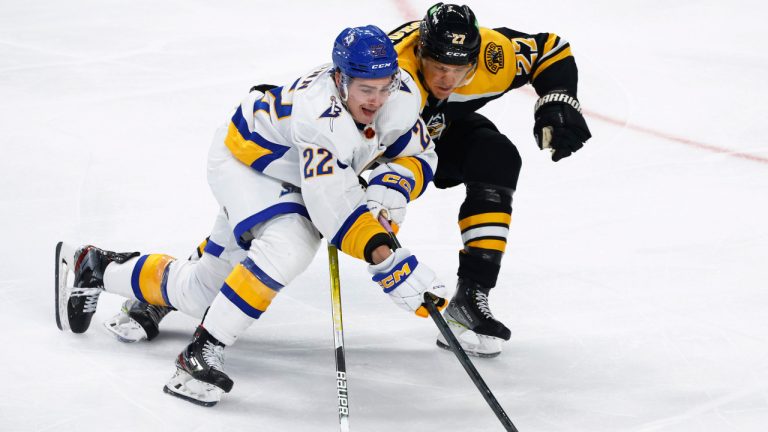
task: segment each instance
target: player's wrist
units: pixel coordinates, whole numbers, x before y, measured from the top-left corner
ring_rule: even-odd
[[[374,249],[371,254],[371,258],[374,265],[379,264],[384,261],[392,255],[392,251],[388,245],[381,245]]]

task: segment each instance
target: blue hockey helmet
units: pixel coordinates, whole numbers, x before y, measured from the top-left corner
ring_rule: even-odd
[[[368,25],[361,27],[347,28],[338,35],[335,41],[332,53],[333,64],[345,75],[351,78],[379,78],[395,76],[398,72],[397,54],[392,43],[385,32],[373,25]]]

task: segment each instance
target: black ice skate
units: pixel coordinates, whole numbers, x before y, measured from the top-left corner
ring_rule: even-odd
[[[152,305],[133,299],[128,299],[123,304],[120,313],[103,323],[108,332],[117,338],[120,342],[131,343],[147,339],[149,342],[159,335],[159,323],[164,317],[174,309],[169,307]]]
[[[179,354],[176,360],[177,371],[164,388],[164,392],[196,404],[209,407],[217,404],[220,400],[222,393],[227,393],[233,388],[233,382],[223,370],[224,352],[225,345],[209,334],[201,324],[195,332],[192,341],[183,352]]]
[[[73,333],[83,333],[89,328],[92,317],[95,312],[100,294],[104,291],[103,280],[105,270],[108,264],[112,262],[123,263],[131,258],[138,256],[139,252],[125,253],[119,253],[103,250],[91,245],[82,246],[73,252],[71,248],[62,242],[58,242],[56,249],[55,280],[56,318],[57,326],[62,330],[70,329]],[[73,286],[69,286],[67,282],[70,273],[73,278]]]
[[[500,354],[502,341],[509,340],[511,333],[507,327],[493,317],[488,304],[488,293],[490,289],[483,287],[471,280],[460,278],[457,285],[457,291],[444,313],[444,317],[467,354],[479,357],[494,357]],[[442,335],[438,335],[437,344],[440,348],[451,349]],[[476,336],[477,343],[470,341],[465,337],[460,337],[466,333]]]

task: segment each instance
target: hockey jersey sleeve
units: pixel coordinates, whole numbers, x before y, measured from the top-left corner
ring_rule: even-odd
[[[300,156],[301,182],[302,195],[311,219],[323,236],[344,253],[371,263],[371,252],[380,245],[390,245],[390,239],[388,235],[367,209],[365,193],[347,157],[321,134],[305,129],[297,134],[294,138]]]
[[[528,83],[532,85],[540,96],[545,94],[554,89],[563,89],[576,98],[578,75],[577,67],[568,42],[556,34],[548,33],[528,34],[503,27],[492,29],[503,35],[511,41],[515,52],[515,61],[517,65],[517,75],[512,84],[512,88],[516,88]]]
[[[426,127],[422,119],[418,118],[413,127],[402,134],[388,147],[378,162],[390,170],[413,180],[413,186],[410,192],[410,200],[412,201],[422,195],[433,178],[437,163],[437,156],[434,143],[428,134]]]
[[[422,105],[421,89],[411,75],[403,70],[400,90],[396,96],[379,114],[377,125],[378,129],[384,132],[380,142],[385,143],[386,149],[376,162],[381,165],[371,173],[369,179],[373,179],[376,175],[388,172],[394,172],[409,179],[411,184],[409,202],[422,195],[431,181],[437,164],[437,156],[435,152],[435,145],[430,137],[424,122],[419,115]]]
[[[271,114],[270,98],[272,98],[272,105],[276,105],[273,100],[277,99],[277,109],[284,108],[279,105],[281,88],[274,88],[265,92],[259,91],[258,86],[253,88],[236,109],[231,117],[224,143],[236,159],[257,171],[263,172],[271,164],[282,157],[291,148],[286,145],[280,144],[280,140],[271,127],[257,127],[257,117],[261,117],[262,123],[270,125],[270,115],[279,115],[279,113]]]

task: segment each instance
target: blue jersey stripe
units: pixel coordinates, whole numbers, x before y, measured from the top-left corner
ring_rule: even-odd
[[[412,134],[412,129],[409,129],[408,131],[396,139],[392,145],[388,146],[387,150],[384,153],[384,157],[392,159],[402,152],[407,146],[410,141]]]
[[[341,243],[344,238],[346,234],[349,230],[360,217],[363,214],[368,211],[367,206],[363,205],[352,212],[342,225],[338,232],[336,234],[330,242],[339,249],[341,249]]]
[[[421,196],[426,190],[428,186],[432,181],[434,177],[434,174],[429,164],[420,158],[415,156],[414,158],[419,164],[421,166],[423,175],[424,175],[422,188],[418,196]]]

